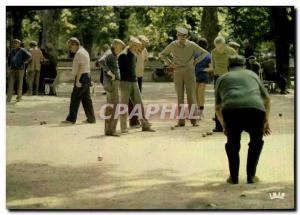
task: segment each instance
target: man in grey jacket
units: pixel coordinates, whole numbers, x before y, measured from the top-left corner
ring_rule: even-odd
[[[103,85],[105,90],[107,94],[107,102],[110,106],[106,107],[105,115],[109,117],[109,118],[105,120],[105,135],[110,136],[120,136],[116,132],[116,130],[118,119],[115,119],[117,105],[119,102],[119,95],[118,91],[120,76],[120,74],[117,57],[119,53],[121,53],[125,46],[125,44],[122,40],[114,39],[112,44],[112,48],[106,51],[103,55],[98,61],[100,65],[103,69]]]

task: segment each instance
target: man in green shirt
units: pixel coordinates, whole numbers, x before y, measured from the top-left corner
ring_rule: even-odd
[[[263,146],[263,135],[267,135],[270,134],[269,122],[270,100],[268,93],[257,75],[251,71],[243,68],[246,61],[244,57],[240,56],[232,56],[229,60],[230,67],[229,72],[219,77],[216,83],[215,90],[215,98],[216,114],[224,130],[227,140],[225,147],[229,163],[230,176],[227,180],[228,183],[237,184],[239,175],[239,155],[241,134],[244,130],[249,133],[250,139],[247,162],[247,179],[248,183],[254,183],[259,181],[258,177],[256,177],[256,169]]]
[[[169,66],[174,69],[174,77],[175,89],[177,94],[179,114],[184,104],[184,90],[186,88],[187,100],[189,107],[189,111],[191,112],[193,106],[195,107],[194,111],[197,111],[196,94],[196,81],[194,71],[195,73],[195,65],[204,59],[209,53],[204,49],[199,46],[195,43],[187,39],[188,34],[188,30],[181,27],[177,29],[177,40],[172,42],[159,54],[160,58],[166,62]],[[176,126],[185,126],[185,118],[180,118]],[[197,119],[190,119],[193,126],[198,126]],[[195,60],[194,58],[196,53],[200,54]],[[192,115],[197,116],[199,113],[189,114]],[[168,57],[172,54],[171,58]]]
[[[214,85],[221,74],[222,75],[228,72],[228,59],[230,56],[237,55],[236,51],[232,48],[226,45],[225,42],[225,38],[221,36],[217,36],[214,41],[215,49],[213,49],[211,53],[212,59],[212,63],[214,75]],[[215,118],[215,127],[214,132],[222,132],[222,128],[221,125],[218,120],[216,116]]]

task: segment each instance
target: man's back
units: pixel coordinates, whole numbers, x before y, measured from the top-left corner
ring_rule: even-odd
[[[249,70],[247,70],[241,67],[236,67],[229,70],[231,71],[223,75],[219,78],[216,84],[216,104],[221,104],[223,110],[229,110],[239,108],[253,108],[265,111],[265,109],[262,98],[268,96],[268,94],[261,82],[256,74]]]

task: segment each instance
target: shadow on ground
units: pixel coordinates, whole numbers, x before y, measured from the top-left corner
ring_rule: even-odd
[[[199,175],[199,180],[195,179],[177,177],[176,172],[166,169],[160,169],[149,171],[142,175],[136,175],[125,172],[116,172],[114,166],[107,166],[99,164],[93,164],[81,167],[61,166],[52,166],[45,164],[16,163],[7,165],[7,207],[10,209],[272,209],[279,208],[281,209],[294,207],[294,195],[293,184],[283,183],[261,183],[254,185],[241,184],[237,185],[229,185],[224,182],[223,178],[217,179],[218,173],[211,172],[213,181],[202,180]],[[269,192],[284,192],[286,196],[283,200],[277,199],[272,201],[269,196]]]

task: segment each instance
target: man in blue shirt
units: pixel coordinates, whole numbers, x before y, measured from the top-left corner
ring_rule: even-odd
[[[17,82],[17,102],[19,102],[20,101],[22,97],[23,79],[24,74],[25,64],[27,64],[31,61],[32,57],[30,53],[24,48],[20,48],[21,42],[21,41],[17,39],[13,39],[13,48],[9,54],[8,61],[9,72],[8,75],[8,87],[7,98],[7,102],[10,102],[13,94],[14,86],[16,80]]]
[[[200,119],[203,118],[204,105],[205,101],[205,91],[206,85],[208,82],[208,72],[212,72],[211,55],[209,54],[207,55],[206,55],[204,59],[197,63],[195,68],[196,82],[196,95],[197,105],[199,109],[199,113]],[[198,43],[198,45],[202,48],[206,50],[208,46],[207,40],[205,38],[201,38]],[[197,52],[195,55],[195,60],[201,54]]]

